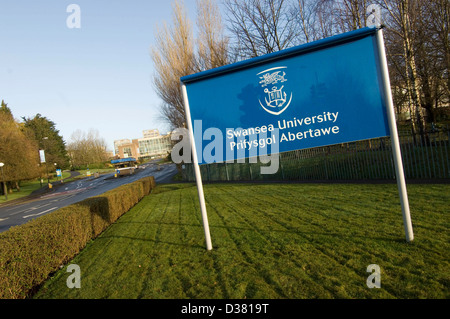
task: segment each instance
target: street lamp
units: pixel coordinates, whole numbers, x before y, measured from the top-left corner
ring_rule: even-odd
[[[4,188],[5,200],[9,199],[7,197],[7,190],[5,178],[4,179],[3,166],[6,165],[2,162],[0,162],[0,166],[2,174],[2,179],[4,186]]]
[[[46,171],[48,182],[49,185],[50,183],[48,169],[47,161],[45,159]],[[48,140],[48,137],[44,137],[41,139],[45,140]],[[45,152],[46,148],[45,146],[47,145],[45,145],[46,143],[43,143],[44,149]]]

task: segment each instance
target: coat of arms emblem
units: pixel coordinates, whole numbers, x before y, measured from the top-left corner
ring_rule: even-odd
[[[290,104],[292,99],[292,93],[290,93],[289,100],[287,94],[284,90],[284,85],[280,85],[288,80],[286,78],[286,73],[283,69],[288,68],[283,66],[284,67],[277,67],[265,70],[257,74],[260,80],[259,83],[264,90],[264,92],[266,95],[262,103],[260,98],[259,102],[262,108],[266,111],[271,114],[278,115],[285,111]]]

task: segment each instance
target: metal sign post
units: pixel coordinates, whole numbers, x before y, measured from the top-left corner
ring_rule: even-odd
[[[203,189],[201,174],[198,161],[197,153],[194,136],[189,104],[186,88],[184,84],[182,84],[182,90],[187,122],[189,133],[189,137],[192,151],[193,163],[195,174],[198,193],[203,223],[207,250],[211,250],[212,246],[208,220],[206,207]]]
[[[396,123],[392,96],[386,56],[382,29],[379,28],[376,34],[379,62],[381,70],[381,74],[384,93],[384,98],[386,106],[388,120],[390,131],[390,136],[392,143],[392,149],[397,182],[403,217],[405,233],[407,242],[411,242],[414,238],[410,213],[409,205],[403,167],[400,146]]]

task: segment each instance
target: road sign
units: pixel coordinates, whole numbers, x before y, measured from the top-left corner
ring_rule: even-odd
[[[61,169],[57,169],[56,171],[56,175],[59,177],[63,176],[62,175]]]

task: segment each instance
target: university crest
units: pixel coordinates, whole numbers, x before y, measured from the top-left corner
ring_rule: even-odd
[[[285,111],[290,104],[292,99],[292,91],[288,97],[288,93],[284,92],[284,87],[283,83],[287,81],[286,77],[286,73],[284,69],[288,68],[283,66],[281,67],[277,67],[265,70],[257,74],[260,80],[259,83],[265,94],[263,102],[259,98],[259,103],[263,109],[269,113],[274,115],[278,115]]]

